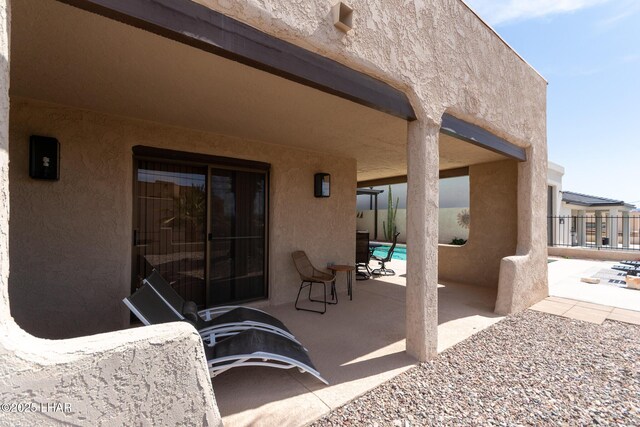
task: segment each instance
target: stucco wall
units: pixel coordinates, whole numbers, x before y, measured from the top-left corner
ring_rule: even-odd
[[[232,2],[225,0],[198,0],[213,8],[281,38],[291,41],[394,84],[409,94],[420,120],[409,127],[409,196],[414,198],[409,207],[410,249],[425,255],[408,259],[407,304],[408,351],[423,359],[434,354],[437,337],[437,243],[435,239],[438,203],[437,176],[437,125],[445,111],[483,127],[527,149],[528,161],[518,165],[518,236],[516,254],[501,261],[497,310],[503,312],[520,310],[547,294],[546,244],[546,82],[515,54],[461,2],[456,0],[402,1],[353,0],[348,3],[355,8],[354,30],[345,36],[331,25],[329,11],[333,2],[322,0],[295,2],[284,0],[257,0],[249,2]],[[131,424],[140,411],[131,409],[138,398],[130,391],[161,383],[158,375],[169,374],[168,370],[154,370],[154,366],[170,363],[169,333],[164,329],[142,328],[148,336],[133,336],[134,344],[125,338],[127,333],[114,333],[104,347],[91,346],[89,338],[67,341],[65,364],[55,353],[57,343],[37,344],[42,342],[21,332],[10,317],[8,291],[8,131],[8,37],[7,0],[0,0],[0,275],[0,389],[3,397],[20,398],[29,396],[34,384],[43,384],[39,390],[41,398],[61,400],[65,395],[66,378],[80,378],[84,369],[107,386],[118,383],[121,395],[105,394],[93,401],[93,383],[79,381],[73,387],[78,405],[110,405],[113,413],[121,414],[123,424]],[[178,340],[184,344],[188,360],[175,365],[171,374],[186,381],[159,388],[160,401],[147,401],[146,407],[169,423],[183,416],[186,424],[197,424],[213,413],[214,402],[207,386],[185,388],[194,372],[202,373],[203,363],[198,344],[183,330]],[[138,376],[120,375],[115,362],[106,356],[113,353],[133,356],[122,359]],[[196,402],[191,412],[168,404],[180,399]],[[37,372],[18,379],[14,373],[29,370]],[[354,209],[347,209],[349,217],[353,218]],[[50,366],[51,370],[41,371],[42,365]],[[82,355],[91,363],[80,363]],[[94,425],[100,423],[90,420],[83,423]]]
[[[374,230],[375,230],[374,226],[375,218],[374,211],[370,210],[361,211],[362,218],[356,218],[357,228],[359,230],[368,230],[370,233],[370,239],[375,241]],[[400,233],[398,237],[398,242],[405,243],[406,241],[406,209],[397,209],[395,221],[395,225],[396,231]],[[378,240],[385,241],[384,225],[387,223],[387,209],[378,209]]]
[[[130,293],[132,236],[132,146],[143,145],[267,162],[271,164],[269,213],[270,217],[269,255],[270,305],[295,300],[299,282],[289,254],[302,248],[319,267],[329,262],[353,263],[355,255],[355,198],[356,176],[355,160],[339,158],[266,144],[109,116],[87,111],[24,100],[13,100],[11,104],[10,137],[10,179],[12,220],[10,226],[12,255],[11,260],[10,293],[12,313],[18,323],[35,336],[50,338],[64,338],[120,329],[128,325],[129,313],[121,300]],[[46,182],[30,179],[28,175],[28,141],[31,134],[55,136],[61,143],[61,161],[60,182]],[[313,197],[313,176],[315,172],[331,173],[331,198]]]
[[[469,230],[460,226],[458,222],[458,215],[468,208],[440,208],[438,218],[438,242],[448,244],[455,238],[468,239]],[[374,238],[374,222],[375,218],[374,211],[370,210],[359,211],[363,218],[356,218],[356,225],[358,230],[369,230],[372,241]],[[396,220],[396,228],[399,233],[398,242],[405,243],[407,235],[406,233],[407,223],[406,224],[407,213],[406,209],[397,209]],[[387,217],[387,209],[378,209],[378,240],[384,240],[383,222],[386,223]]]
[[[0,402],[11,405],[20,403],[33,405],[66,404],[70,412],[1,412],[0,425],[132,425],[136,424],[159,425],[222,425],[209,378],[201,339],[191,326],[184,324],[170,324],[96,336],[80,339],[54,341],[38,339],[24,332],[11,318],[8,288],[9,268],[9,49],[10,8],[7,0],[0,0]]]
[[[348,3],[354,9],[353,29],[345,35],[332,25],[330,9],[334,2],[326,0],[295,2],[284,0],[259,0],[251,2],[231,2],[219,0],[195,0],[202,4],[245,22],[261,30],[329,57],[395,85],[409,94],[421,125],[438,125],[444,112],[481,126],[515,144],[526,148],[527,162],[518,164],[518,231],[516,255],[504,260],[500,280],[504,285],[498,297],[497,310],[504,313],[521,310],[547,295],[548,290],[546,258],[546,185],[547,163],[546,126],[546,81],[510,48],[460,0],[435,0],[408,2],[400,0],[371,1],[367,0],[353,0]],[[435,181],[424,195],[426,206],[415,206],[419,209],[427,209],[430,218],[437,215],[438,190]],[[436,266],[426,274],[432,287],[436,286]],[[429,148],[429,154],[434,160],[430,165],[437,165],[438,154]],[[428,228],[425,224],[415,239],[423,239]],[[408,148],[409,158],[413,154],[410,135]],[[408,287],[414,284],[416,279],[408,278]],[[432,144],[430,139],[421,142]]]
[[[439,209],[439,236],[438,241],[442,244],[450,244],[453,239],[461,239],[468,240],[469,236],[469,228],[460,225],[460,217],[465,211],[469,213],[469,208],[446,208],[442,209]]]
[[[440,280],[458,282],[489,287],[498,287],[501,258],[515,254],[517,241],[517,162],[509,160],[471,166],[469,170],[470,188],[470,225],[468,242],[462,246],[440,245],[438,269]]]

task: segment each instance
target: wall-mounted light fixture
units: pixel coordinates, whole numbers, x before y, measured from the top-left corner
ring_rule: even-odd
[[[332,9],[334,25],[339,29],[345,33],[351,30],[353,26],[353,9],[349,6],[342,2],[338,2]]]
[[[32,135],[30,138],[29,153],[29,176],[34,179],[45,180],[59,180],[59,171],[60,145],[57,139],[50,137]]]
[[[314,176],[314,197],[330,197],[330,174],[324,173],[316,173]]]

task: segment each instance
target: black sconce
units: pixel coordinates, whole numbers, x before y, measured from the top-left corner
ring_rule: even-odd
[[[31,135],[30,139],[29,154],[29,177],[42,180],[59,180],[59,149],[60,145],[57,139],[49,137]]]
[[[314,176],[314,197],[330,197],[330,174],[324,173],[316,173]]]

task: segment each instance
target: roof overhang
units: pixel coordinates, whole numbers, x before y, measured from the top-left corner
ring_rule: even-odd
[[[519,161],[526,161],[526,153],[525,149],[509,142],[477,126],[457,118],[448,114],[444,114],[442,119],[441,132],[472,144],[500,154]]]
[[[384,82],[325,57],[260,31],[250,26],[190,0],[57,0],[62,2],[157,34],[191,46],[331,94],[409,121],[416,120],[416,116],[406,94]]]
[[[604,210],[617,207],[626,210],[635,209],[635,205],[629,204],[621,200],[612,199],[567,191],[562,191],[562,202],[568,207],[575,207],[579,209],[586,207],[594,209],[602,208]]]
[[[585,203],[567,202],[563,200],[565,207],[573,209],[581,209],[588,208],[592,210],[609,210],[613,208],[618,208],[625,211],[630,211],[635,209],[635,205],[632,205],[624,203],[609,203],[591,204]]]

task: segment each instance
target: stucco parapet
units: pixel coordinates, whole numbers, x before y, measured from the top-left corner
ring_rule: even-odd
[[[5,327],[11,323],[12,327],[7,328],[6,333],[0,340],[4,348],[13,352],[25,361],[47,364],[58,363],[64,363],[112,351],[117,352],[129,347],[147,343],[151,345],[162,345],[166,342],[176,342],[183,341],[195,346],[198,342],[199,336],[193,327],[188,324],[180,322],[142,327],[69,339],[55,340],[44,339],[33,336],[21,329],[18,325],[12,322],[4,322]]]
[[[259,29],[274,36],[318,53],[391,84],[411,96],[414,109],[419,108],[415,101],[417,97],[428,117],[437,118],[447,109],[451,109],[468,121],[480,125],[492,124],[491,130],[511,142],[521,145],[544,143],[546,134],[545,123],[546,81],[530,65],[525,62],[483,21],[462,1],[432,1],[409,2],[394,0],[377,1],[351,0],[348,4],[354,8],[354,28],[347,35],[333,28],[330,16],[332,1],[314,0],[296,3],[282,0],[255,0],[247,2],[233,2],[226,0],[192,0],[198,3]]]
[[[5,334],[0,339],[0,398],[3,403],[12,402],[65,403],[70,405],[71,413],[37,413],[3,414],[0,425],[39,425],[66,422],[82,425],[128,425],[147,422],[151,425],[184,423],[192,425],[221,425],[206,363],[202,341],[193,327],[185,323],[171,323],[63,340],[47,340],[34,337],[21,330],[17,325],[5,328]]]
[[[524,255],[515,255],[502,258],[500,270],[498,292],[495,310],[496,314],[505,315],[519,312],[548,296],[546,258],[546,250],[541,253],[534,250]],[[535,268],[541,265],[545,265],[543,269]]]

